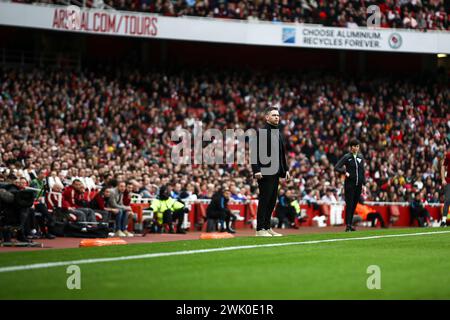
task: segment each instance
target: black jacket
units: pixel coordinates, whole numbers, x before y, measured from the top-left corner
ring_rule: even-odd
[[[358,153],[355,160],[355,158],[352,153],[347,153],[341,158],[335,166],[335,170],[341,173],[348,172],[350,176],[346,179],[345,183],[353,185],[365,185],[365,173],[364,164],[365,162],[362,154]]]
[[[12,184],[7,184],[9,185],[3,186],[3,189],[7,190],[9,192],[14,196],[14,200],[9,204],[8,205],[14,208],[30,208],[33,206],[35,198],[35,192],[31,190],[22,189],[24,190],[19,189],[16,185]]]
[[[211,201],[207,208],[206,212],[208,217],[209,215],[216,213],[221,212],[225,213],[228,209],[228,199],[224,197],[222,193],[220,192],[216,192],[212,197]]]
[[[285,140],[283,134],[279,128],[266,123],[262,129],[267,129],[267,139],[266,143],[267,149],[267,156],[270,157],[271,155],[271,129],[278,129],[279,133],[279,137],[278,141],[279,145],[279,160],[278,175],[283,178],[285,177],[288,170],[288,166],[286,158],[286,153]],[[253,174],[261,172],[261,168],[267,168],[271,166],[271,161],[266,164],[261,163],[259,155],[259,151],[260,147],[263,142],[260,138],[260,129],[257,132],[257,163],[252,163],[252,168]]]

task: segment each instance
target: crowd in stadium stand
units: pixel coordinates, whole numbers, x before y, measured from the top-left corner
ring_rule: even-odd
[[[175,1],[167,0],[95,0],[86,2],[91,7],[157,13],[167,16],[195,16],[228,19],[236,19],[254,21],[264,21],[319,24],[327,26],[342,27],[348,27],[367,26],[368,17],[367,8],[371,5],[378,5],[381,15],[379,25],[384,28],[402,28],[422,30],[449,30],[450,7],[448,1],[440,0],[389,0],[367,1],[336,0],[330,1],[302,0],[261,0],[257,1],[239,0],[179,0]],[[36,2],[53,3],[62,3],[55,0],[44,0]],[[15,0],[19,2],[33,3],[37,1],[29,0]]]
[[[356,136],[361,142],[361,149],[366,158],[367,191],[364,195],[367,200],[382,201],[409,201],[417,191],[429,202],[443,202],[438,165],[450,136],[450,122],[445,119],[449,112],[449,88],[431,80],[427,84],[378,78],[374,79],[348,80],[341,76],[274,74],[235,72],[189,71],[174,73],[154,72],[142,74],[136,71],[111,75],[89,72],[38,71],[28,72],[9,70],[0,73],[0,108],[2,123],[0,130],[0,181],[12,176],[25,178],[29,184],[38,171],[43,169],[51,189],[55,184],[64,187],[72,184],[74,178],[80,179],[87,190],[99,189],[113,179],[128,182],[130,191],[145,197],[154,197],[162,185],[168,185],[172,196],[187,199],[208,199],[221,185],[230,188],[234,200],[257,198],[257,187],[249,165],[177,165],[171,162],[171,132],[179,126],[192,130],[194,123],[202,122],[204,129],[256,128],[261,120],[261,111],[269,104],[280,106],[283,130],[287,138],[288,161],[293,179],[281,187],[293,190],[297,199],[304,197],[320,199],[331,189],[336,199],[342,199],[343,177],[333,170],[333,164],[346,152],[349,139]]]

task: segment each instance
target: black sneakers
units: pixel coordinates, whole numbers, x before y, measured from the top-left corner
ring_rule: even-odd
[[[349,232],[356,231],[356,229],[351,226],[347,226],[345,230],[345,232]]]

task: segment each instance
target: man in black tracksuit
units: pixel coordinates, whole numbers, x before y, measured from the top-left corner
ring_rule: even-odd
[[[257,135],[257,150],[251,150],[257,152],[257,161],[252,160],[252,169],[254,176],[258,181],[259,191],[257,215],[257,225],[256,236],[262,236],[266,237],[273,236],[281,236],[281,234],[277,233],[272,230],[270,225],[272,213],[276,203],[278,191],[279,178],[286,178],[287,181],[290,177],[286,157],[285,141],[281,131],[278,127],[280,118],[278,109],[274,107],[270,107],[265,110],[265,119],[266,123],[264,128],[266,135],[261,135],[262,130],[258,130]],[[271,134],[277,132],[272,130],[278,130],[278,134],[274,136],[274,143],[278,144],[278,159],[272,159],[271,147],[272,143]],[[261,157],[267,155],[269,161],[262,161]],[[262,155],[259,153],[262,148]],[[277,156],[274,153],[274,158]]]
[[[346,232],[355,230],[352,226],[353,217],[356,207],[361,195],[363,185],[365,184],[365,179],[364,158],[359,152],[359,141],[355,139],[350,141],[351,152],[344,155],[335,166],[335,170],[341,173],[345,173],[346,177],[344,186],[345,192],[346,212],[345,216]]]

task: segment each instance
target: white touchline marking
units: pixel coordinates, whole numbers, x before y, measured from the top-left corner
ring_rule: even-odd
[[[450,233],[450,231],[439,231],[435,232],[409,233],[403,234],[381,235],[377,236],[359,237],[348,238],[326,239],[297,242],[277,243],[269,244],[238,246],[192,250],[169,252],[154,253],[129,256],[125,256],[105,258],[101,258],[78,260],[53,262],[14,266],[2,267],[0,269],[0,273],[36,269],[41,269],[61,266],[86,264],[107,262],[132,260],[139,259],[147,259],[166,256],[187,255],[191,254],[215,252],[257,248],[276,247],[294,245],[298,245],[313,244],[333,242],[364,240],[399,237],[414,236]]]

